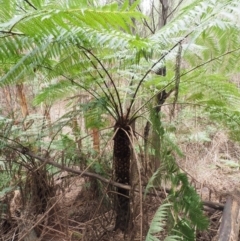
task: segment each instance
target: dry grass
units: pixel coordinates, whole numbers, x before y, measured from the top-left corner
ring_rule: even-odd
[[[239,172],[239,164],[240,148],[237,144],[230,140],[227,136],[223,131],[220,131],[215,133],[212,137],[211,141],[205,142],[194,142],[192,141],[180,143],[180,147],[184,154],[184,158],[178,160],[179,165],[185,172],[189,174],[198,186],[205,187],[205,192],[208,189],[216,194],[216,196],[237,195],[240,189]]]

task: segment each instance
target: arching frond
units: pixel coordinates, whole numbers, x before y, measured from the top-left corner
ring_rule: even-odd
[[[130,34],[130,28],[132,25],[132,16],[136,19],[143,16],[135,11],[133,6],[125,4],[122,8],[115,4],[106,5],[102,7],[91,6],[84,4],[79,7],[79,3],[70,1],[63,5],[56,3],[43,4],[40,9],[35,10],[31,8],[30,12],[27,8],[26,12],[12,16],[12,19],[7,22],[0,24],[0,32],[2,37],[0,43],[3,47],[0,51],[2,61],[10,57],[14,59],[12,66],[8,72],[1,80],[1,84],[4,85],[15,82],[22,78],[28,71],[41,65],[46,65],[46,59],[59,60],[59,68],[63,67],[66,62],[64,55],[73,53],[73,48],[75,52],[79,52],[79,59],[87,59],[77,46],[83,46],[96,53],[104,49],[111,50],[131,48],[143,48],[148,45],[147,41],[135,37]],[[14,3],[12,7],[14,10]]]

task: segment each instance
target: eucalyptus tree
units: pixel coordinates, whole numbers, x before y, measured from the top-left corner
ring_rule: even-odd
[[[175,230],[180,230],[180,234],[188,240],[194,240],[195,228],[206,228],[207,223],[201,211],[201,202],[189,184],[185,175],[181,173],[175,161],[174,154],[179,151],[168,138],[160,114],[155,115],[153,109],[162,107],[160,101],[156,107],[153,100],[160,93],[165,94],[164,101],[168,98],[173,107],[179,102],[199,106],[204,114],[215,119],[230,127],[230,131],[239,133],[238,124],[240,94],[236,86],[229,81],[231,75],[239,71],[239,13],[239,1],[196,0],[187,5],[162,28],[147,37],[141,37],[137,26],[149,20],[138,11],[139,0],[130,5],[128,0],[120,4],[113,3],[99,6],[95,1],[76,0],[62,1],[33,0],[29,1],[2,1],[0,32],[0,56],[2,76],[0,82],[1,86],[27,81],[37,73],[41,73],[50,84],[35,98],[35,103],[54,100],[75,94],[80,88],[93,97],[87,111],[90,118],[98,118],[95,124],[101,126],[106,113],[114,120],[113,135],[113,164],[115,181],[137,188],[142,193],[141,169],[145,166],[139,161],[134,144],[136,137],[143,136],[136,126],[141,117],[147,118],[160,137],[159,151],[155,146],[155,153],[150,146],[148,151],[161,161],[159,167],[149,181],[148,188],[167,180],[171,180],[172,184],[171,192],[166,201],[174,205],[165,205],[159,212],[171,209],[170,216],[170,234],[176,234]],[[118,187],[115,229],[127,230],[135,217],[130,207],[133,194],[123,187]],[[150,241],[153,235],[162,230],[157,228],[162,216],[158,215],[148,236]],[[166,75],[156,75],[163,65],[168,69]],[[184,212],[184,219],[177,214],[180,210]],[[179,197],[186,201],[179,201]],[[180,185],[180,190],[175,188]],[[142,201],[140,196],[140,207]]]

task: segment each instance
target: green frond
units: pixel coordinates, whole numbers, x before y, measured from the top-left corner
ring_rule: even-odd
[[[163,124],[161,120],[159,115],[151,115],[151,122],[156,130],[156,132],[159,136],[160,140],[159,145],[159,152],[154,153],[155,157],[159,158],[160,162],[160,166],[150,179],[148,184],[146,188],[146,192],[152,187],[160,186],[162,182],[167,181],[171,183],[171,189],[170,193],[167,198],[168,202],[172,205],[168,208],[172,211],[167,214],[168,220],[168,229],[170,234],[175,235],[189,241],[195,239],[195,229],[200,230],[206,229],[208,225],[208,220],[204,215],[202,209],[202,203],[199,196],[193,187],[189,184],[187,175],[180,172],[180,170],[172,153],[176,149],[170,139],[167,139],[167,133],[165,129],[163,129]],[[156,143],[156,139],[154,139],[154,144]],[[154,240],[159,240],[157,239],[151,239]]]
[[[160,241],[160,240],[157,236],[163,231],[167,221],[171,205],[172,204],[166,203],[160,206],[156,212],[150,225],[150,227],[146,237],[146,241]],[[181,240],[183,239],[179,236],[175,235],[171,235],[164,238],[164,241],[176,241]]]
[[[38,37],[49,36],[51,33],[54,38],[60,36],[62,31],[66,30],[71,32],[72,28],[80,28],[87,27],[93,29],[115,29],[119,30],[121,28],[129,33],[131,32],[129,28],[132,24],[131,17],[138,18],[143,15],[135,11],[122,11],[121,9],[117,9],[115,4],[106,5],[102,8],[93,8],[87,7],[78,8],[80,7],[64,8],[59,7],[57,4],[52,7],[46,6],[39,10],[28,13],[15,16],[15,17],[8,22],[0,25],[0,28],[7,30],[15,31],[19,31],[23,34],[34,37]]]
[[[172,176],[180,170],[177,164],[175,159],[174,154],[181,156],[182,154],[177,146],[171,139],[168,132],[166,132],[163,120],[161,114],[157,113],[155,109],[150,106],[150,119],[153,132],[151,139],[149,141],[149,150],[147,150],[160,164],[159,168],[156,170],[149,180],[146,188],[145,195],[149,190],[150,188],[155,187],[159,187],[163,183],[167,182],[172,181]]]
[[[235,28],[239,29],[239,21],[237,21],[240,12],[235,9],[240,7],[239,1],[227,1],[205,0],[195,0],[182,9],[180,13],[165,26],[149,38],[153,43],[153,47],[156,51],[156,53],[163,53],[167,51],[181,40],[188,40],[188,47],[195,43],[196,40],[209,29],[212,28],[220,29],[223,31],[227,30],[230,28]],[[231,10],[234,7],[235,11]],[[236,17],[230,17],[231,15]],[[209,36],[205,34],[207,37]]]
[[[171,204],[165,203],[160,206],[156,212],[150,225],[150,227],[146,237],[146,241],[160,241],[160,239],[153,235],[155,235],[161,233],[166,225],[167,218],[169,213],[169,209],[171,206]],[[177,241],[182,239],[176,235],[172,236],[169,236],[164,239],[164,241]]]
[[[145,189],[144,197],[146,197],[147,193],[149,192],[150,188],[155,187],[156,183],[159,186],[161,186],[162,179],[161,177],[159,178],[161,171],[160,167],[159,169],[158,167],[157,171],[154,172],[149,180]],[[160,183],[159,183],[156,181],[160,181]]]
[[[14,37],[2,34],[4,36],[0,40],[2,47],[0,51],[0,62],[8,71],[1,79],[1,85],[7,85],[18,81],[28,74],[29,70],[37,69],[42,66],[53,69],[52,66],[47,66],[46,61],[52,60],[59,60],[59,64],[54,66],[61,70],[75,70],[87,69],[91,64],[85,55],[84,51],[78,48],[82,46],[89,49],[93,49],[96,55],[105,49],[111,52],[111,48],[116,54],[116,47],[120,50],[119,55],[122,50],[131,49],[134,51],[137,49],[144,49],[151,45],[145,40],[131,35],[128,28],[132,25],[132,17],[137,18],[143,16],[134,10],[132,6],[125,6],[123,10],[115,4],[106,5],[102,7],[90,7],[84,4],[81,9],[76,3],[72,5],[70,3],[67,8],[57,4],[53,6],[45,5],[36,11],[31,11],[14,16],[7,22],[0,24],[0,31],[11,32],[15,32],[19,34]],[[12,65],[6,66],[5,59],[13,59]],[[74,63],[68,61],[74,59]],[[71,78],[75,73],[71,72]],[[78,71],[80,76],[82,71]],[[68,57],[66,60],[66,53]],[[60,73],[60,71],[53,71]],[[113,56],[113,59],[117,56]]]
[[[201,105],[217,106],[221,107],[227,106],[234,109],[239,107],[240,101],[240,93],[236,85],[228,81],[227,77],[215,74],[209,75],[206,73],[195,71],[195,73],[188,76],[188,78],[183,78],[181,88],[182,86],[182,95],[187,94],[186,100],[191,102],[193,101],[197,104]]]
[[[33,73],[33,69],[39,64],[41,63],[45,56],[44,57],[43,53],[49,45],[49,43],[44,43],[41,45],[37,46],[20,58],[18,62],[10,68],[10,70],[1,78],[0,85],[1,86],[7,85],[14,81],[16,82],[21,81],[26,72],[29,73]]]
[[[180,220],[176,222],[176,225],[183,225],[183,230],[185,227],[182,222],[183,218],[190,226],[192,225],[198,229],[199,230],[203,230],[207,228],[209,223],[208,220],[203,213],[202,208],[202,202],[199,196],[195,190],[189,183],[186,174],[182,173],[178,173],[178,174],[173,176],[172,185],[173,183],[172,190],[172,194],[170,194],[168,198],[169,198],[170,203],[173,203],[173,206],[176,213],[180,212],[179,211],[184,213],[184,217],[180,218]],[[174,189],[178,187],[179,191]]]
[[[49,104],[55,103],[54,102],[54,101],[62,98],[62,99],[68,96],[71,96],[79,90],[77,86],[69,81],[65,80],[61,80],[56,83],[57,84],[52,84],[45,88],[34,98],[33,103],[34,105],[38,105],[42,103],[43,102]]]
[[[239,55],[239,37],[240,29],[235,26],[232,26],[225,30],[224,31],[218,27],[214,26],[207,29],[203,31],[201,35],[196,39],[196,45],[195,49],[186,49],[184,55],[185,59],[191,66],[195,66],[207,62],[204,66],[204,70],[210,73],[216,72],[221,73],[233,73],[238,71]],[[196,49],[197,46],[203,49],[200,51]],[[231,36],[231,38],[228,37]]]
[[[206,109],[207,113],[205,114],[208,114],[210,119],[218,123],[218,124],[222,129],[226,130],[231,138],[232,139],[238,142],[240,141],[240,128],[239,130],[240,122],[240,113],[239,109],[233,109],[221,106],[212,106],[214,107],[208,106]]]
[[[105,119],[104,114],[106,114],[106,110],[108,110],[108,102],[105,96],[101,98],[92,100],[85,104],[83,104],[81,105],[85,119],[86,127],[89,128],[101,128],[106,127],[106,126],[108,122],[106,118]]]

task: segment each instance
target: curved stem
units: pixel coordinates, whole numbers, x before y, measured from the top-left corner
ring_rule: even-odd
[[[57,72],[59,75],[70,81],[77,86],[81,88],[91,95],[91,96],[97,100],[100,100],[100,96],[96,91],[89,89],[91,88],[86,88],[86,87],[80,84],[75,81],[74,80],[74,79],[67,76],[61,73],[59,73],[50,67],[46,66],[43,66],[39,65],[40,67],[45,68],[49,70]],[[106,106],[104,106],[104,107],[109,114],[116,120],[117,120],[117,119],[110,109]]]
[[[108,94],[102,87],[98,81],[96,81],[96,82],[99,87],[103,92],[114,108],[118,117],[120,116],[118,109],[118,106],[111,92],[109,91],[108,90],[109,94],[108,96]],[[97,68],[97,67],[90,58],[84,51],[83,53],[86,57],[91,63],[92,65],[99,75],[101,79],[102,79],[105,86],[107,90],[109,89],[104,79],[104,78],[100,72]]]
[[[27,0],[24,0],[25,2],[35,10],[37,10],[37,8],[31,3]]]
[[[171,48],[171,49],[164,54],[162,54],[162,55],[151,67],[144,75],[137,86],[137,87],[134,93],[127,112],[126,117],[127,118],[128,118],[132,107],[135,100],[135,98],[138,92],[140,87],[147,76],[158,63],[162,60],[175,48],[186,38],[194,31],[192,31],[187,34],[172,47]]]
[[[217,60],[222,57],[228,54],[234,53],[235,52],[240,51],[240,48],[236,48],[238,49],[231,50],[224,53],[218,56],[198,65],[191,69],[183,73],[178,77],[180,77],[184,76],[193,71],[213,61]],[[158,94],[162,91],[166,89],[169,86],[176,81],[176,78],[173,78],[170,82],[159,91],[150,98],[141,106],[136,110],[132,116],[134,117],[138,112],[140,110],[144,107]],[[171,93],[174,89],[174,88],[168,92]]]
[[[116,93],[117,99],[119,105],[120,111],[120,115],[118,116],[123,116],[123,110],[120,98],[119,93],[115,84],[111,76],[103,64],[98,57],[89,50],[86,48],[82,46],[78,46],[83,49],[87,52],[99,63],[103,70],[105,72],[109,79]],[[109,90],[109,93],[114,101],[115,103],[115,100],[111,92]],[[105,80],[104,82],[104,86],[105,85],[107,89],[109,89],[107,84]],[[102,76],[99,71],[98,73],[99,73],[101,78],[104,80],[103,76]],[[116,106],[118,107],[117,103]],[[119,113],[118,109],[117,112]]]

